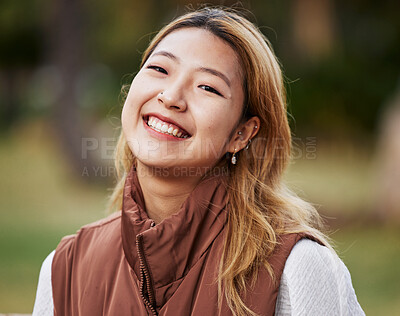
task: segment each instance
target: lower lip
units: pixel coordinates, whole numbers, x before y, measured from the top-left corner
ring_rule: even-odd
[[[144,119],[143,118],[143,123],[145,128],[150,134],[152,136],[161,140],[177,141],[181,141],[189,139],[175,137],[171,135],[162,133],[155,130],[149,127]]]

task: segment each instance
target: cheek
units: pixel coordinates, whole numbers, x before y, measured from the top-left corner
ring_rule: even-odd
[[[144,84],[143,85],[143,81],[136,77],[132,83],[130,88],[122,110],[121,121],[122,119],[122,127],[128,123],[137,120],[140,115],[140,110],[143,105],[151,98],[152,94],[151,90],[148,89],[148,85]]]
[[[135,130],[138,124],[141,123],[140,101],[137,96],[134,96],[131,89],[124,104],[121,115],[121,121],[122,129],[126,137],[130,138],[135,137],[136,133]]]
[[[135,108],[139,107],[142,105],[152,97],[153,97],[157,88],[155,82],[149,78],[139,72],[133,80],[130,86],[126,101],[124,107],[127,106]]]
[[[122,127],[125,133],[129,132],[128,131],[128,128],[131,124],[132,122],[135,118],[135,113],[133,104],[135,103],[133,101],[129,94],[128,95],[127,99],[126,99],[122,110],[121,119]]]
[[[224,111],[219,112],[211,111],[208,115],[204,116],[202,120],[203,124],[202,129],[203,133],[202,138],[206,138],[210,142],[220,147],[229,141],[229,137],[232,130],[236,121],[236,117],[231,113]]]
[[[122,110],[121,119],[122,128],[125,134],[128,132],[129,120],[127,119],[131,116],[130,115],[128,107],[126,102]]]

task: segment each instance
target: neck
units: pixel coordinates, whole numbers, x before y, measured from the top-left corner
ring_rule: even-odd
[[[139,162],[137,162],[137,175],[143,194],[146,211],[149,217],[157,223],[161,222],[164,219],[178,212],[183,203],[194,189],[201,179],[201,177],[176,176],[168,169],[156,169],[146,166]]]

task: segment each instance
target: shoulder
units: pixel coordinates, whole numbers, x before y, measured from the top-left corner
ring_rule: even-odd
[[[120,212],[115,212],[111,214],[107,217],[99,220],[95,222],[88,224],[82,227],[78,232],[78,233],[81,231],[92,230],[96,230],[101,229],[110,225],[114,224],[118,224],[118,220],[119,220],[121,216],[121,212],[119,211]]]
[[[53,258],[55,253],[54,249],[46,258],[43,262],[40,271],[39,278],[39,282],[38,286],[46,285],[51,278],[51,269]]]
[[[67,262],[73,263],[72,258],[76,258],[80,256],[85,257],[88,248],[95,249],[96,253],[99,257],[107,255],[107,250],[118,245],[120,237],[120,220],[121,214],[120,212],[116,212],[105,218],[82,227],[78,230],[76,234],[63,237],[57,247],[52,265],[63,266]]]
[[[304,238],[297,242],[293,248],[286,262],[285,269],[285,273],[296,273],[298,269],[302,269],[302,267],[308,267],[312,270],[317,269],[322,269],[335,270],[341,265],[341,261],[335,252],[324,246],[316,242],[306,238]]]
[[[308,239],[302,239],[294,246],[286,262],[284,270],[284,274],[289,283],[295,286],[298,283],[308,286],[313,289],[318,288],[328,288],[334,291],[341,288],[341,284],[349,279],[350,275],[346,267],[334,251],[328,248]]]
[[[43,262],[40,272],[35,302],[32,316],[42,316],[53,315],[53,300],[52,296],[51,273],[52,262],[54,255],[55,251],[52,251]]]
[[[295,313],[299,311],[303,311],[309,315],[365,315],[359,305],[353,288],[349,271],[334,251],[311,240],[307,239],[302,239],[296,243],[287,259],[282,276],[277,304],[278,310],[289,310]]]
[[[120,237],[120,222],[121,212],[111,214],[106,218],[84,226],[78,230],[76,234],[67,236],[62,238],[55,251],[54,257],[52,261],[52,278],[53,290],[56,285],[61,289],[66,286],[70,282],[69,278],[71,273],[79,271],[82,273],[90,273],[90,268],[101,267],[107,260],[111,251],[122,249]]]
[[[94,222],[83,226],[74,234],[63,237],[57,249],[68,245],[72,245],[76,240],[80,238],[84,235],[96,234],[105,229],[112,228],[112,226],[116,226],[120,225],[121,212],[115,212],[107,217]]]

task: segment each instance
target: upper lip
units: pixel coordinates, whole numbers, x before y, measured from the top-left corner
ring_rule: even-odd
[[[152,116],[156,117],[165,122],[168,123],[172,124],[176,126],[180,129],[182,130],[190,136],[191,136],[191,133],[189,132],[179,124],[170,118],[169,118],[157,113],[148,113],[143,116],[146,121],[147,121],[150,116]]]

